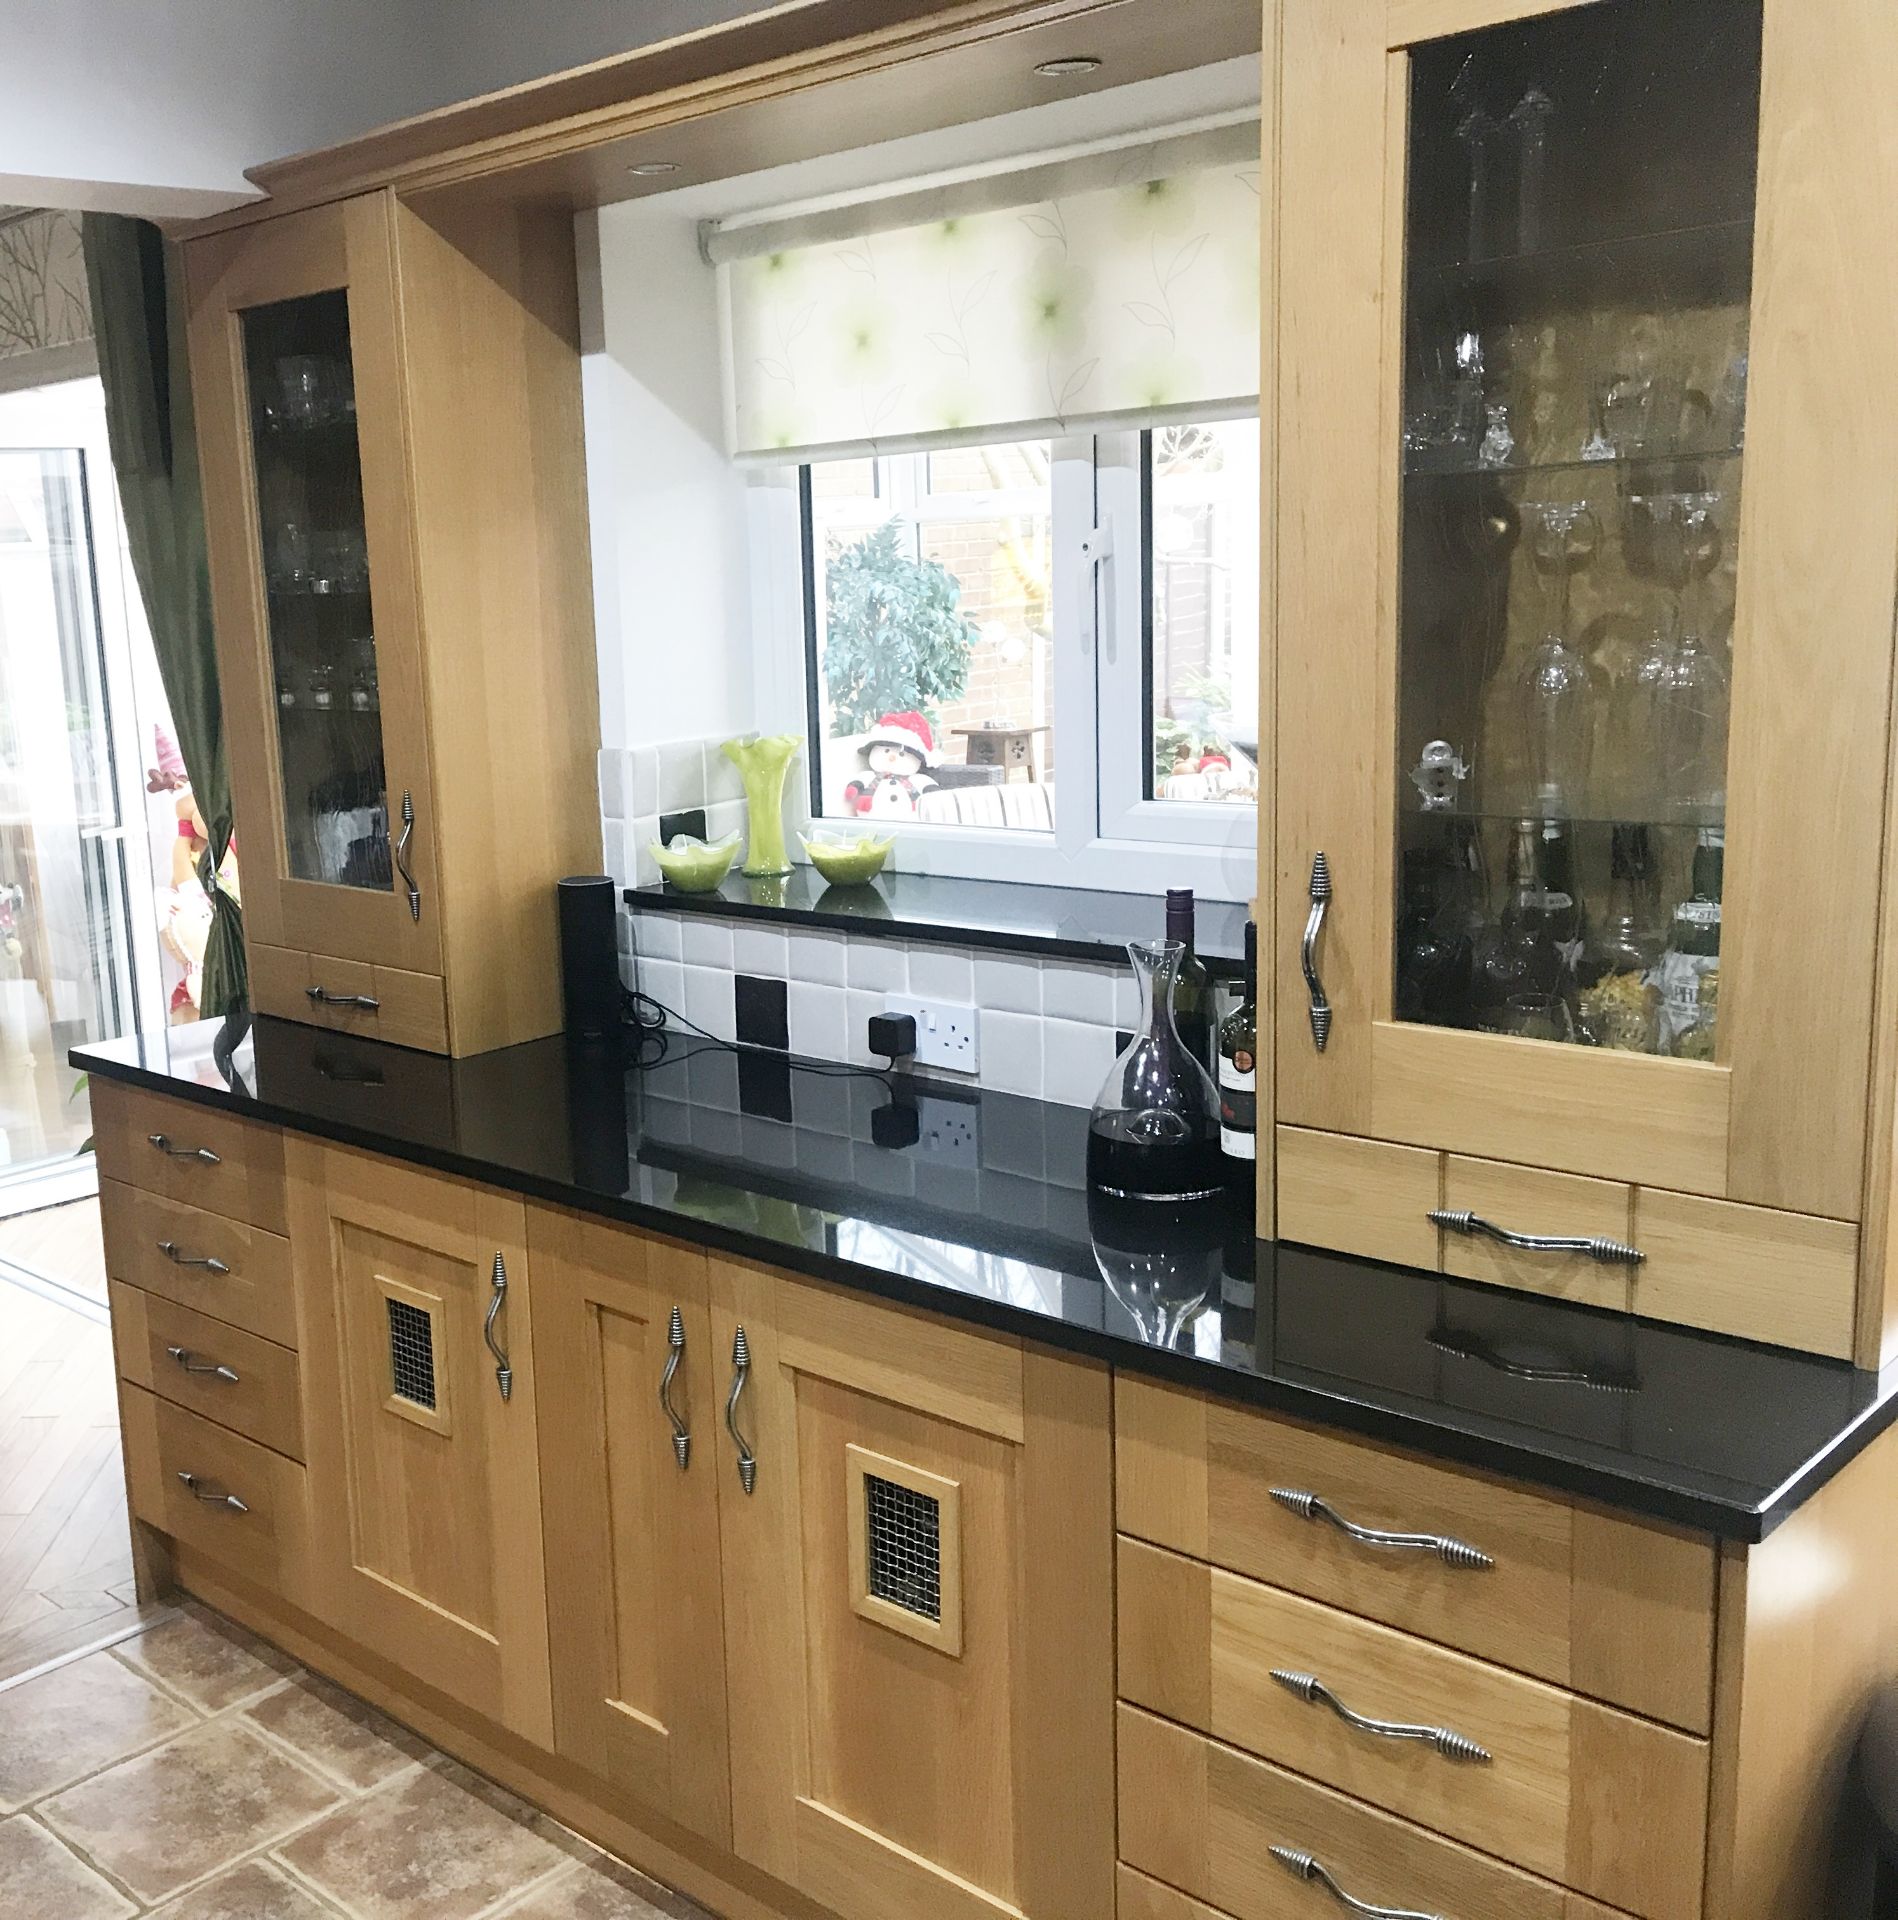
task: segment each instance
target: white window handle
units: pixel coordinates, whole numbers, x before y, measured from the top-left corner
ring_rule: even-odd
[[[1083,573],[1081,636],[1084,648],[1091,655],[1095,650],[1100,620],[1102,566],[1113,556],[1114,547],[1112,523],[1103,523],[1092,528],[1080,541],[1079,550]]]

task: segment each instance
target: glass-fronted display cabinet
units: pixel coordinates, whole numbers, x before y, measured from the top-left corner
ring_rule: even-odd
[[[1685,1196],[1832,1222],[1832,1267],[1849,1275],[1864,1198],[1894,581],[1891,429],[1863,418],[1892,381],[1878,270],[1864,256],[1891,239],[1870,171],[1821,130],[1851,119],[1856,5],[1794,10],[1783,1],[1285,0],[1280,226],[1279,1122],[1438,1155],[1413,1164],[1453,1272],[1460,1235],[1510,1246],[1531,1286],[1540,1238],[1623,1269],[1605,1304],[1661,1299],[1660,1221]],[[1509,1218],[1471,1202],[1458,1182],[1478,1162],[1511,1169]],[[1824,1345],[1850,1349],[1851,1289],[1837,1284]]]
[[[440,1027],[442,952],[418,627],[397,315],[386,205],[376,198],[313,211],[202,243],[192,254],[192,338],[213,572],[249,934],[261,1006],[281,990],[316,1013],[381,1014],[384,997],[370,969],[435,976],[433,1026]]]

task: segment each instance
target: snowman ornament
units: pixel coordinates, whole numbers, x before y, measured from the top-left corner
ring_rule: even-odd
[[[845,788],[845,803],[856,816],[874,819],[914,819],[922,793],[938,784],[924,771],[936,758],[933,730],[924,715],[913,710],[883,714],[860,747],[866,771]]]

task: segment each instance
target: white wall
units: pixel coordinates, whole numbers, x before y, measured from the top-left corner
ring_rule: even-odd
[[[2,0],[0,21],[0,201],[182,216],[207,212],[250,196],[245,167],[354,136],[379,125],[756,11],[760,0],[567,0],[528,9],[511,0]]]
[[[628,204],[581,216],[577,224],[587,336],[583,378],[604,746],[622,748],[751,728],[755,715],[747,535],[748,481],[724,452],[715,276],[699,255],[693,221]]]

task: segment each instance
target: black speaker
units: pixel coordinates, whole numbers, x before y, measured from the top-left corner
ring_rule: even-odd
[[[621,1030],[621,989],[616,938],[617,901],[615,884],[608,875],[563,877],[557,884],[562,985],[565,1030],[569,1043],[617,1041]]]

